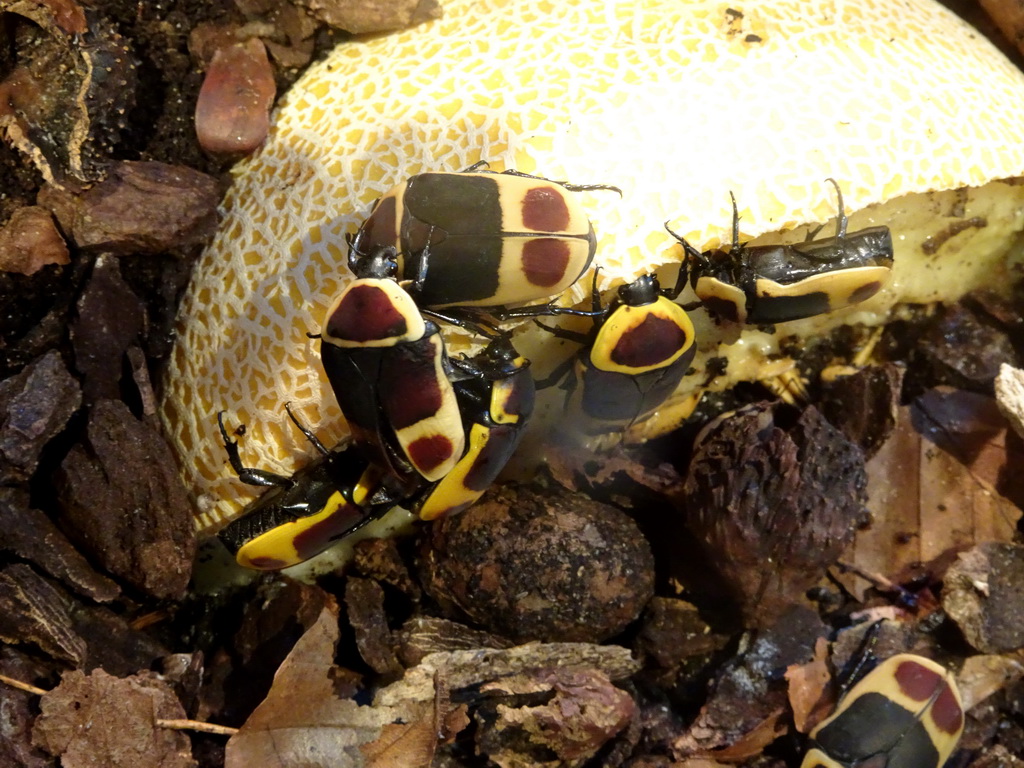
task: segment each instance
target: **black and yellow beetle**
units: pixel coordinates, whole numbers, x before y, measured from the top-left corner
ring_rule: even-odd
[[[838,202],[835,236],[800,243],[752,246],[738,242],[738,211],[733,197],[732,243],[730,248],[700,252],[666,225],[666,229],[685,248],[684,269],[688,270],[690,282],[700,302],[715,316],[738,323],[771,324],[801,319],[829,312],[861,302],[876,294],[890,277],[893,260],[892,236],[887,226],[876,226],[848,233],[841,190],[833,179],[827,179],[835,186]]]
[[[312,432],[299,423],[288,408],[288,415],[318,451],[318,457],[289,477],[245,466],[241,462],[237,442],[230,439],[224,426],[222,411],[218,416],[218,423],[231,466],[243,483],[267,487],[268,491],[250,503],[237,518],[218,532],[220,539],[243,567],[262,570],[276,570],[300,563],[322,552],[333,543],[387,512],[395,505],[390,499],[380,498],[381,472],[367,462],[357,450],[351,447],[329,452]]]
[[[451,369],[437,325],[424,317],[410,294],[395,280],[397,266],[394,248],[378,249],[372,257],[360,261],[356,279],[344,288],[326,313],[321,332],[321,356],[324,369],[357,445],[369,462],[384,470],[389,492],[395,497],[408,498],[426,482],[438,481],[450,472],[464,452],[465,438],[460,411],[449,376]]]
[[[217,534],[242,566],[253,569],[270,570],[285,568],[307,560],[396,506],[406,506],[425,521],[463,510],[475,502],[497,478],[517,446],[534,404],[534,383],[526,361],[515,350],[504,335],[492,341],[485,350],[470,360],[452,360],[457,378],[454,386],[469,443],[453,469],[438,481],[413,487],[408,498],[390,497],[384,473],[369,462],[354,445],[330,451],[288,411],[289,416],[320,454],[291,477],[243,466],[236,441],[231,441],[223,424],[223,413],[217,417],[229,461],[243,483],[269,487],[269,491],[248,505],[240,516]]]
[[[801,768],[941,768],[957,745],[964,726],[963,706],[955,681],[950,673],[934,661],[912,654],[900,654],[885,660],[865,676],[842,698],[833,714],[814,729]]]
[[[424,173],[412,176],[380,197],[350,243],[349,265],[356,274],[363,270],[358,264],[382,248],[392,248],[397,255],[398,275],[422,307],[495,307],[533,301],[558,295],[572,285],[590,265],[596,250],[595,232],[574,192],[601,189],[620,190],[608,185],[573,185],[511,171],[500,173],[476,170],[485,163],[479,163],[459,173]]]
[[[647,275],[619,287],[616,298],[604,309],[595,284],[592,294],[594,324],[590,333],[582,334],[542,325],[557,336],[575,341],[583,346],[577,356],[566,361],[538,386],[548,386],[567,376],[569,367],[575,364],[576,379],[567,379],[567,390],[581,385],[581,410],[603,429],[629,425],[651,414],[676,388],[693,361],[696,351],[694,327],[685,309],[674,301],[685,283],[682,275],[674,289],[662,289],[655,274]]]
[[[483,351],[469,361],[451,360],[452,364],[465,378],[455,381],[454,386],[468,440],[466,451],[452,470],[437,483],[425,491],[410,508],[422,519],[430,520],[467,509],[492,485],[515,451],[534,408],[535,384],[528,367],[530,363],[516,351],[506,336],[498,336]]]

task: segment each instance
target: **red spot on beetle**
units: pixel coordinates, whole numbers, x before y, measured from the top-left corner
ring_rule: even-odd
[[[332,514],[295,535],[293,539],[293,545],[300,559],[309,559],[322,551],[333,541],[343,536],[354,528],[365,516],[364,511],[358,506],[345,502]]]
[[[936,725],[940,730],[950,734],[957,734],[963,726],[963,712],[950,686],[944,681],[942,690],[936,698],[930,711],[931,716]]]
[[[945,684],[941,676],[932,670],[912,661],[903,661],[897,666],[894,675],[902,692],[915,701],[927,701],[932,697],[939,686]]]
[[[638,368],[656,365],[669,359],[689,343],[688,335],[678,324],[668,319],[649,313],[642,322],[622,334],[612,350],[611,359],[619,365]]]
[[[849,303],[853,304],[861,302],[877,294],[882,289],[882,282],[878,281],[872,281],[857,288],[850,294]]]
[[[522,264],[524,275],[529,283],[541,287],[552,287],[564,279],[570,261],[571,251],[569,242],[560,239],[548,238],[536,238],[528,241],[523,245]]]
[[[381,403],[394,430],[402,430],[437,414],[444,404],[446,392],[442,389],[444,379],[438,377],[436,359],[441,353],[440,347],[429,338],[418,342],[400,346],[383,362],[378,383],[378,389]]]
[[[522,218],[525,227],[534,231],[556,233],[567,231],[570,220],[570,215],[564,194],[550,187],[536,187],[527,191],[523,198],[521,206]]]
[[[408,445],[406,452],[410,460],[421,473],[429,473],[451,458],[454,452],[454,446],[451,440],[443,435],[432,435],[417,439]]]
[[[330,337],[353,342],[364,342],[399,337],[408,332],[408,324],[405,316],[396,308],[388,295],[377,286],[355,284],[349,289],[327,321],[326,334]]]

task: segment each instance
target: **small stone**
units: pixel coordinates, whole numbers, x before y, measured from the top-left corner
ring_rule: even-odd
[[[653,592],[653,558],[648,544],[632,520],[614,507],[559,489],[541,490],[527,487],[507,486],[491,491],[472,508],[434,523],[421,541],[421,579],[428,594],[451,611],[463,613],[487,629],[520,641],[547,640],[597,642],[615,635],[636,619]]]
[[[215,231],[220,191],[217,180],[208,175],[184,166],[148,161],[126,161],[112,166],[108,177],[81,193],[49,183],[39,192],[39,202],[54,213],[62,229],[80,249],[102,251],[118,255],[137,253],[156,253],[185,250],[206,241]]]
[[[0,481],[7,484],[25,482],[34,474],[43,450],[50,440],[62,431],[81,403],[81,394],[78,383],[67,370],[58,352],[50,351],[24,368],[20,373],[0,382]]]
[[[982,653],[996,654],[1012,652],[1024,647],[1024,545],[991,542],[979,545],[961,554],[946,573],[942,595],[943,608],[960,629],[968,643]]]
[[[1019,436],[1024,438],[1024,370],[1003,363],[995,380],[995,393],[997,406]]]
[[[219,47],[208,65],[196,105],[195,121],[198,140],[205,151],[218,155],[239,156],[251,153],[263,142],[269,130],[269,114],[276,92],[273,70],[268,59],[266,47],[258,38],[251,38],[243,42],[237,42]]]
[[[299,0],[298,4],[308,8],[312,16],[331,26],[356,34],[390,31],[408,27],[441,17],[442,9],[438,0]]]

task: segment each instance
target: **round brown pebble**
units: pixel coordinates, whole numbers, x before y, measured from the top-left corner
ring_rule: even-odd
[[[438,521],[426,532],[421,545],[421,578],[427,592],[447,610],[460,611],[489,630],[520,641],[537,640],[597,642],[619,633],[638,616],[653,593],[654,561],[648,544],[631,518],[615,508],[564,490],[505,486],[490,492],[468,511]]]

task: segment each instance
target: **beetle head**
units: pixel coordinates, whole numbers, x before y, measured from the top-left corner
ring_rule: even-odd
[[[656,301],[660,294],[660,284],[654,273],[642,276],[631,282],[620,286],[618,290],[618,298],[624,304],[631,306],[641,306]]]
[[[349,267],[357,278],[397,279],[398,273],[398,256],[397,249],[393,246],[378,246],[366,254],[360,253],[353,247],[350,251],[349,258]]]

